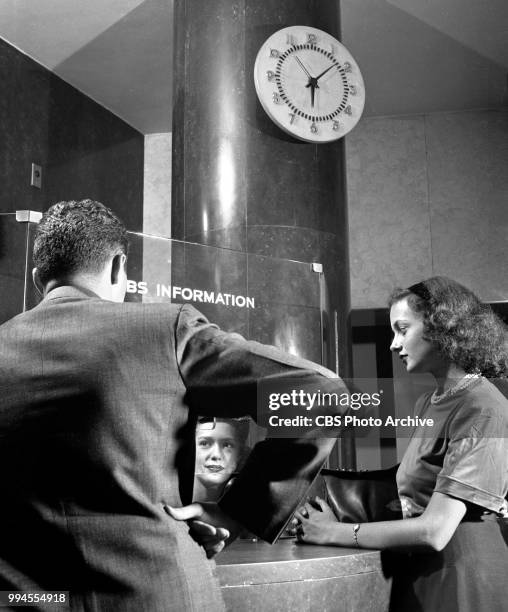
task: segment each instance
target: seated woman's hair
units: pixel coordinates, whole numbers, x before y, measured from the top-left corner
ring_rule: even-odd
[[[486,376],[501,377],[508,375],[508,340],[507,327],[495,314],[489,306],[485,304],[470,290],[452,279],[440,276],[435,276],[405,289],[398,288],[392,294],[389,301],[389,306],[406,298],[411,309],[423,317],[424,338],[434,344],[445,358],[461,367],[468,373],[481,373]]]

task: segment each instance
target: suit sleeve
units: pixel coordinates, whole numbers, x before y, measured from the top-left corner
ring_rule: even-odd
[[[186,401],[191,411],[201,415],[229,417],[249,416],[257,420],[257,389],[259,383],[295,380],[295,385],[304,384],[307,391],[318,391],[324,393],[345,393],[347,389],[342,380],[329,370],[311,362],[283,352],[274,347],[247,340],[237,334],[224,332],[209,322],[193,306],[184,305],[181,310],[176,329],[177,357],[181,375],[187,390]],[[319,431],[314,431],[298,439],[266,439],[255,446],[241,472],[219,503],[223,510],[261,538],[269,542],[274,542],[298,506],[326,460],[335,442],[335,438],[319,437]]]

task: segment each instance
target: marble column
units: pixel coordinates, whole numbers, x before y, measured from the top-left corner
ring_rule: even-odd
[[[339,1],[333,0],[175,0],[175,54],[173,144],[172,238],[254,254],[323,264],[324,275],[321,287],[326,306],[322,315],[324,364],[345,377],[349,376],[351,360],[349,325],[350,301],[343,141],[317,145],[301,142],[287,135],[272,123],[257,100],[253,78],[255,57],[263,42],[278,29],[293,25],[306,25],[323,29],[340,39]],[[351,444],[343,443],[339,452],[342,464],[354,465],[354,456]],[[252,337],[264,341],[268,339],[250,321]],[[277,289],[282,297],[286,288],[279,275]]]

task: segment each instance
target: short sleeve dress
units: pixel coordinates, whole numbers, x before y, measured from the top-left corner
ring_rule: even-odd
[[[508,505],[506,499],[508,488],[508,400],[486,378],[478,377],[466,388],[437,403],[432,403],[430,393],[424,395],[417,401],[415,413],[424,418],[434,420],[434,427],[417,427],[409,444],[397,474],[397,482],[404,519],[417,516],[424,511],[434,491],[465,501],[467,508],[466,514],[449,543],[442,552],[418,553],[396,556],[398,561],[393,580],[391,610],[410,612],[488,612],[508,610],[508,562],[507,529]]]

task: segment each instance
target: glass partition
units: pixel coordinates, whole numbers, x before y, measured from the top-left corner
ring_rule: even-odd
[[[313,271],[312,264],[252,254],[140,234],[132,233],[130,238],[128,301],[190,303],[224,330],[240,333],[247,338],[275,345],[287,351],[317,362],[322,361],[320,274]]]
[[[322,363],[322,273],[314,271],[313,264],[212,247],[129,232],[130,246],[128,265],[128,291],[125,301],[190,303],[224,330],[239,333],[248,339],[275,345],[289,352],[317,362]],[[18,213],[0,214],[0,280],[2,295],[0,306],[0,321],[4,322],[13,316],[35,305],[39,299],[31,279],[32,262],[31,258],[33,231],[37,223],[23,220],[23,216]]]
[[[137,233],[130,233],[130,249],[128,264],[128,291],[125,301],[190,303],[224,330],[239,333],[246,338],[273,345],[316,362],[322,362],[323,347],[322,343],[323,275],[313,264],[274,258],[156,237]],[[0,215],[0,281],[3,298],[0,304],[0,322],[4,322],[13,316],[35,305],[39,299],[31,281],[31,257],[34,223],[17,221],[16,214]],[[210,443],[214,435],[230,438],[237,436],[241,443],[232,469],[237,469],[248,453],[248,449],[265,435],[263,430],[252,423],[236,422],[228,428],[227,424],[204,422],[198,424],[198,433]],[[198,438],[198,461],[202,443]]]

